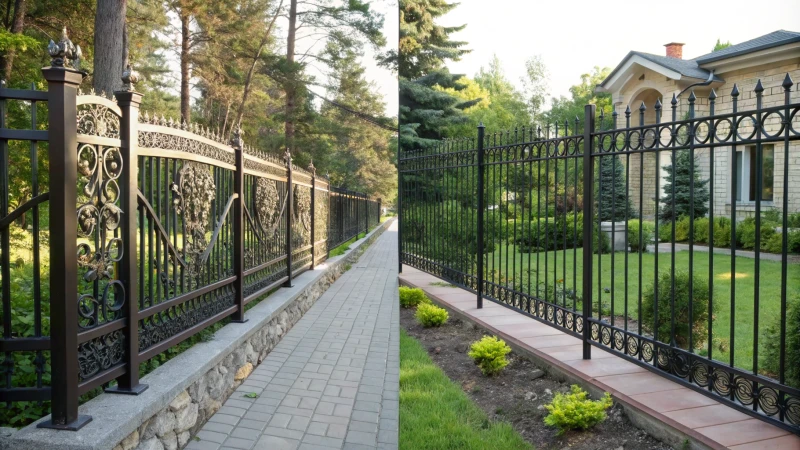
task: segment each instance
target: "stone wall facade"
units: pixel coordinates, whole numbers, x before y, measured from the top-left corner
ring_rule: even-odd
[[[330,285],[355,263],[368,246],[377,239],[385,228],[385,224],[381,224],[376,232],[371,234],[363,244],[354,248],[339,261],[327,268],[325,275],[306,288],[294,302],[289,305],[255,334],[233,351],[221,362],[182,392],[165,408],[145,421],[112,450],[175,450],[182,449],[211,416],[220,409],[225,400],[232,394],[280,341],[283,336],[298,322]]]
[[[715,104],[715,114],[724,114],[732,112],[732,99],[731,92],[735,83],[740,91],[738,99],[738,111],[754,110],[756,106],[756,96],[753,90],[759,78],[764,88],[762,100],[764,108],[784,105],[784,91],[781,85],[787,72],[797,84],[800,79],[800,62],[796,59],[727,72],[720,75],[725,81],[722,85],[714,87],[717,97]],[[632,126],[639,126],[639,107],[644,100],[646,108],[644,119],[645,126],[655,123],[654,103],[656,98],[661,99],[662,105],[661,123],[671,121],[672,113],[670,102],[673,94],[677,94],[683,89],[683,85],[651,70],[643,68],[641,79],[634,78],[611,97],[618,114],[616,125],[619,129],[626,126],[624,111],[629,104],[632,112],[630,122]],[[660,167],[670,164],[670,152],[663,151],[657,161],[653,153],[644,156],[644,177],[639,176],[640,157],[636,154],[630,157],[629,195],[638,211],[641,187],[643,194],[642,210],[645,217],[652,218],[655,211],[655,198],[663,196],[664,177],[659,182],[659,193],[655,188],[657,176],[664,176],[664,171]],[[736,204],[737,218],[742,219],[754,214],[755,202],[733,202],[731,146],[714,148],[713,154],[714,180],[709,184],[714,200],[714,215],[730,217],[732,203]],[[783,170],[786,160],[783,142],[774,143],[774,202],[762,202],[762,210],[781,208],[784,189],[789,188],[788,212],[800,212],[800,188],[795,189],[800,183],[800,142],[794,141],[789,144],[789,187],[784,186]],[[708,96],[711,88],[699,86],[694,89],[697,99],[695,103],[695,116],[699,119],[710,114]],[[696,149],[698,167],[703,178],[708,180],[711,176],[711,152],[708,148]],[[676,110],[677,120],[683,120],[688,114],[688,91],[682,95]],[[766,133],[776,133],[781,127],[780,118],[775,116],[766,121],[765,128]],[[792,102],[800,101],[797,90],[793,89]],[[721,135],[726,135],[725,131],[717,131]],[[742,150],[744,146],[738,146],[737,150]],[[702,127],[698,134],[704,133]]]

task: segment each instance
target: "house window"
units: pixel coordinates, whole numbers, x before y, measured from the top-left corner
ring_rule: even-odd
[[[774,145],[762,145],[762,163],[761,167],[762,183],[762,188],[759,193],[758,184],[758,154],[756,146],[749,146],[737,151],[736,157],[737,179],[737,183],[736,202],[755,202],[758,195],[761,201],[773,201],[774,175]]]

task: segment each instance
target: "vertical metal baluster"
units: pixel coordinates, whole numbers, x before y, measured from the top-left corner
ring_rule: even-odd
[[[713,359],[713,304],[714,300],[713,295],[714,267],[714,208],[715,186],[715,174],[714,170],[715,158],[715,147],[713,146],[716,129],[714,118],[715,114],[715,102],[717,95],[712,87],[709,97],[709,117],[708,129],[709,155],[709,178],[710,182],[709,217],[708,242],[709,246],[709,268],[708,272],[709,288],[708,294],[709,301],[707,313],[708,314],[707,357],[709,360]]]
[[[677,97],[673,94],[672,105],[672,145],[671,162],[672,166],[671,187],[671,206],[672,216],[671,223],[672,227],[671,234],[671,258],[670,271],[671,275],[670,296],[670,338],[669,345],[675,347],[675,307],[674,303],[675,291],[675,282],[674,278],[675,268],[675,249],[676,221],[675,186],[677,166],[677,156],[675,147],[678,145],[676,128],[677,114]],[[656,316],[655,325],[655,329],[657,332],[659,323],[658,316]],[[653,360],[657,363],[657,359]]]
[[[688,351],[692,354],[694,346],[692,328],[693,330],[693,305],[694,285],[693,281],[694,275],[694,232],[695,210],[694,192],[695,180],[694,174],[695,164],[695,105],[696,97],[693,90],[692,90],[688,99],[689,105],[689,128],[688,133],[689,155],[690,190],[689,229],[689,276],[688,285],[689,297],[688,320]],[[672,279],[674,291],[675,276],[674,278],[675,268],[673,265],[673,275]],[[677,165],[674,165],[672,169],[677,170]],[[672,313],[674,317],[675,312],[673,308]],[[673,325],[675,318],[673,317]],[[673,298],[675,294],[673,291]]]
[[[477,175],[477,254],[476,260],[478,264],[477,268],[477,309],[483,308],[484,264],[484,197],[485,193],[484,184],[484,150],[485,128],[482,122],[478,125]]]
[[[758,374],[759,336],[760,310],[760,285],[761,221],[763,186],[763,147],[762,143],[763,133],[763,94],[764,88],[759,78],[754,89],[756,97],[757,120],[755,124],[756,130],[756,183],[755,216],[754,281],[753,351],[753,364],[752,370],[753,374]],[[757,382],[753,381],[752,386],[754,392],[758,392]],[[755,412],[758,408],[758,401],[754,401],[752,407]],[[784,229],[782,233],[787,234],[788,230]]]
[[[789,120],[790,116],[791,90],[793,82],[788,72],[782,83],[784,90],[784,100],[785,108],[783,112],[784,142],[783,192],[782,205],[783,218],[782,223],[781,281],[780,306],[781,310],[780,317],[780,332],[781,340],[779,346],[780,350],[779,373],[779,381],[781,385],[786,385],[786,362],[787,358],[786,349],[787,325],[787,297],[788,275],[788,202],[790,185],[789,180],[789,142],[791,121]],[[781,410],[779,418],[782,422],[786,420],[786,410]],[[785,394],[781,391],[778,400],[781,405],[785,400]]]

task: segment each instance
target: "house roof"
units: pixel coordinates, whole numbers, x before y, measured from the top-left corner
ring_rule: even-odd
[[[699,67],[697,61],[693,60],[686,60],[636,51],[630,51],[626,56],[599,85],[605,89],[611,80],[615,80],[619,72],[627,70],[631,64],[637,63],[641,65],[647,65],[647,62],[652,63],[667,70],[662,72],[669,76],[686,77],[702,80],[708,80],[711,71]],[[715,75],[713,81],[725,81]],[[657,71],[661,70],[651,66]]]
[[[703,80],[709,79],[710,71],[699,66],[710,63],[774,47],[800,42],[800,32],[779,30],[696,58],[686,60],[631,50],[599,86],[605,88],[609,81],[614,79],[618,72],[629,67],[628,60],[638,57],[682,76]],[[725,80],[714,74],[713,81],[721,82]]]
[[[728,47],[724,49],[701,56],[694,59],[698,64],[704,64],[757,51],[779,46],[800,41],[800,32],[796,32],[783,30],[780,30]]]

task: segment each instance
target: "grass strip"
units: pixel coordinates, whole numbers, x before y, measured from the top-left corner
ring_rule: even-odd
[[[508,423],[490,421],[485,413],[467,397],[465,393],[443,373],[441,369],[435,365],[419,342],[401,330],[400,344],[399,441],[399,449],[424,449],[431,450],[444,449],[475,450],[492,449],[498,450],[513,449],[532,449],[531,445],[522,438]]]

